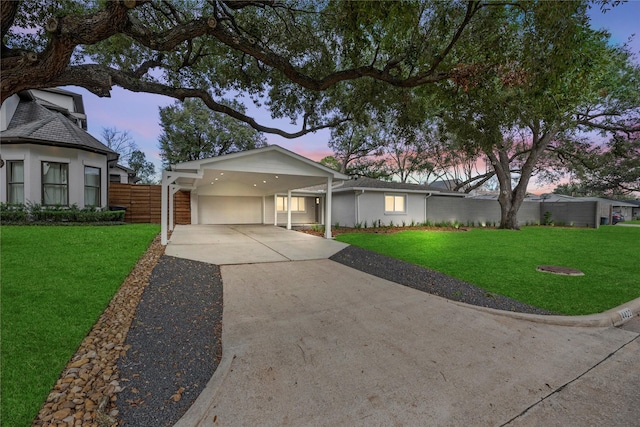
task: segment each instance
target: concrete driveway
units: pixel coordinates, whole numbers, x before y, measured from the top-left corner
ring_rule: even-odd
[[[176,426],[366,426],[494,426],[498,425],[531,426],[636,425],[640,417],[640,340],[637,332],[615,328],[592,328],[549,325],[484,312],[371,276],[326,259],[322,260],[223,266],[224,295],[223,358],[209,385]]]
[[[291,261],[296,260],[310,260],[327,258],[343,249],[347,244],[269,225],[177,225],[172,234],[165,251],[166,255],[220,265]]]

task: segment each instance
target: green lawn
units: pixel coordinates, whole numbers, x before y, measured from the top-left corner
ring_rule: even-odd
[[[623,223],[632,224],[636,224],[640,225],[640,220],[626,220],[628,221],[624,221]]]
[[[488,229],[472,229],[466,232],[407,231],[394,234],[379,234],[355,233],[336,236],[337,240],[433,269],[476,285],[489,291],[504,295],[529,304],[564,314],[575,315],[598,313],[640,297],[640,227],[625,227],[605,226],[598,229],[568,228],[526,227],[519,231]],[[535,271],[538,265],[556,265],[579,269],[585,273],[583,277],[560,276]]]
[[[159,231],[159,225],[143,224],[116,226],[0,226],[1,262],[1,397],[1,414],[2,426],[29,426],[37,413],[62,370],[126,277]]]

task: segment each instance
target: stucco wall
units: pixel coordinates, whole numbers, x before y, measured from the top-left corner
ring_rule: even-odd
[[[364,225],[366,221],[368,227],[376,223],[383,225],[402,225],[404,221],[407,226],[413,221],[417,223],[423,222],[425,218],[425,194],[421,194],[389,191],[385,192],[364,191],[366,192],[356,195],[357,215],[355,222]],[[405,212],[385,212],[385,195],[404,196],[406,201]]]
[[[76,112],[78,108],[76,108],[73,96],[66,94],[52,92],[44,90],[32,89],[31,91],[35,96],[39,98],[47,101],[64,108],[70,112]]]
[[[332,197],[331,226],[338,224],[342,226],[351,227],[354,225],[356,208],[355,203],[355,195],[351,192],[344,192],[340,193],[334,193]]]
[[[0,131],[6,130],[12,118],[19,103],[19,96],[15,94],[10,97],[6,99],[4,103],[0,107]]]
[[[69,167],[69,181],[68,192],[70,205],[77,204],[80,208],[84,207],[84,166],[95,167],[101,169],[101,207],[108,206],[107,191],[108,172],[106,155],[69,148],[45,146],[30,144],[2,144],[2,157],[4,161],[17,160],[24,161],[25,176],[24,189],[25,202],[42,203],[42,162],[50,162],[67,163]],[[7,168],[3,167],[0,171],[0,202],[7,202]]]
[[[116,175],[120,178],[119,179],[118,183],[124,184],[128,184],[128,173],[125,171],[119,168],[110,168],[109,171],[109,175]]]

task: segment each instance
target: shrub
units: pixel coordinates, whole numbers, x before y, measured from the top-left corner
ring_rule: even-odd
[[[16,205],[0,204],[0,217],[3,223],[27,224],[34,223],[60,224],[63,223],[83,223],[124,222],[125,211],[113,211],[103,210],[93,207],[88,207],[80,210],[76,204],[69,207],[63,206],[44,206],[34,203],[29,203],[25,205]]]
[[[24,205],[14,204],[0,203],[0,220],[2,223],[25,222],[27,219],[27,213]]]

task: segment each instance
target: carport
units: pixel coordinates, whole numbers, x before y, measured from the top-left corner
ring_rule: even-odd
[[[286,212],[286,228],[291,229],[293,208],[298,204],[294,198],[310,198],[317,204],[320,222],[325,225],[325,238],[331,238],[331,190],[304,191],[299,189],[325,184],[329,190],[336,181],[348,180],[347,176],[276,145],[210,158],[176,164],[162,174],[161,239],[163,245],[167,244],[168,231],[173,229],[173,199],[176,191],[185,190],[191,191],[191,224],[278,224],[278,213]]]

